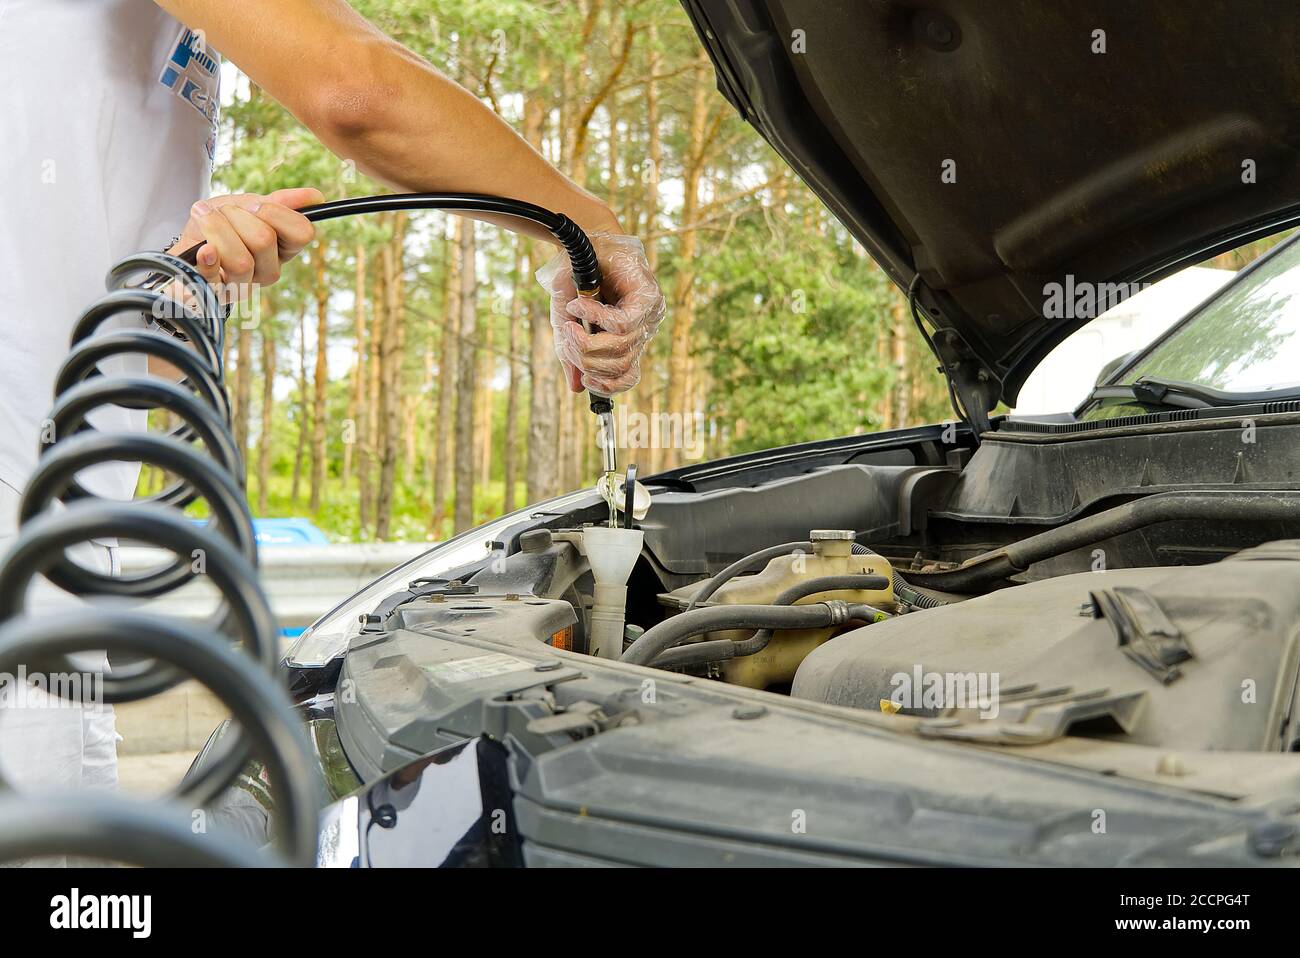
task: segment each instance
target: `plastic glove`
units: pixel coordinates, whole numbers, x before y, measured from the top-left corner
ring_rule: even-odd
[[[563,251],[535,273],[538,281],[551,296],[550,316],[557,356],[563,365],[570,390],[578,393],[584,389],[606,397],[628,390],[640,381],[640,357],[655,334],[665,315],[665,300],[647,260],[642,242],[634,237],[591,232],[590,237],[602,270],[602,302],[578,296],[567,256]],[[581,327],[584,320],[594,329],[590,335]]]

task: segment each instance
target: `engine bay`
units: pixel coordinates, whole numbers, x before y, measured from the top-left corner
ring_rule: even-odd
[[[647,667],[614,695],[633,701],[649,675],[670,673],[689,682],[753,690],[800,702],[915,720],[920,736],[997,745],[1034,745],[1068,737],[1176,750],[1295,751],[1300,589],[1300,500],[1294,477],[1300,415],[1285,410],[1253,420],[1148,415],[1083,429],[1048,422],[1004,420],[976,446],[968,433],[954,441],[937,427],[784,451],[651,479],[648,512],[624,529],[606,529],[596,495],[571,510],[533,515],[482,560],[388,598],[351,641],[344,674],[355,681],[365,720],[351,723],[351,746],[383,769],[480,730],[481,718],[457,724],[458,709],[477,715],[486,694],[516,699],[543,681],[547,707],[536,716],[577,735],[604,728],[621,711],[583,686],[599,680],[579,667],[583,659]],[[548,648],[574,654],[546,668],[528,654]]]

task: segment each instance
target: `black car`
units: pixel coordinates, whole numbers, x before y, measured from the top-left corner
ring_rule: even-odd
[[[950,387],[951,422],[775,449],[644,477],[648,502],[616,516],[637,545],[612,641],[588,553],[608,515],[600,494],[582,490],[467,532],[385,576],[312,626],[284,662],[312,731],[327,799],[321,865],[690,865],[847,864],[1296,865],[1300,817],[1296,714],[1300,645],[1300,244],[1284,242],[1148,347],[1118,363],[1079,409],[1033,418],[1002,414],[1042,357],[1128,288],[1295,224],[1300,208],[1300,116],[1294,108],[1300,8],[1268,3],[814,2],[685,3],[727,98],[813,188],[902,289]],[[269,803],[256,773],[223,802],[223,813],[265,836]]]

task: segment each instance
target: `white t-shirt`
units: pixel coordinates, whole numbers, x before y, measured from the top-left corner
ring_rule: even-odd
[[[143,249],[160,249],[185,225],[191,204],[208,194],[216,134],[220,69],[217,55],[150,0],[0,0],[0,482],[21,490],[35,466],[42,426],[52,406],[54,377],[68,353],[71,331],[82,312],[105,293],[105,273],[120,258]],[[94,491],[126,500],[133,494],[139,466],[115,463],[95,472]],[[97,429],[143,430],[145,413],[109,407],[91,418]],[[145,370],[144,357],[124,357],[118,369]],[[0,527],[8,527],[13,517],[0,516]]]

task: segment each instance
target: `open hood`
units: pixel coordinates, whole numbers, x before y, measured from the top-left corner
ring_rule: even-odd
[[[1023,381],[1049,350],[1092,315],[1044,318],[1050,285],[1148,282],[1198,259],[1276,230],[1300,215],[1300,165],[1295,154],[1300,125],[1300,6],[1263,0],[1182,0],[1136,4],[1128,0],[1078,0],[1069,4],[1026,0],[683,0],[716,66],[720,90],[790,164],[904,290],[911,288],[932,329],[932,345],[976,428],[1000,399],[1012,404]]]

